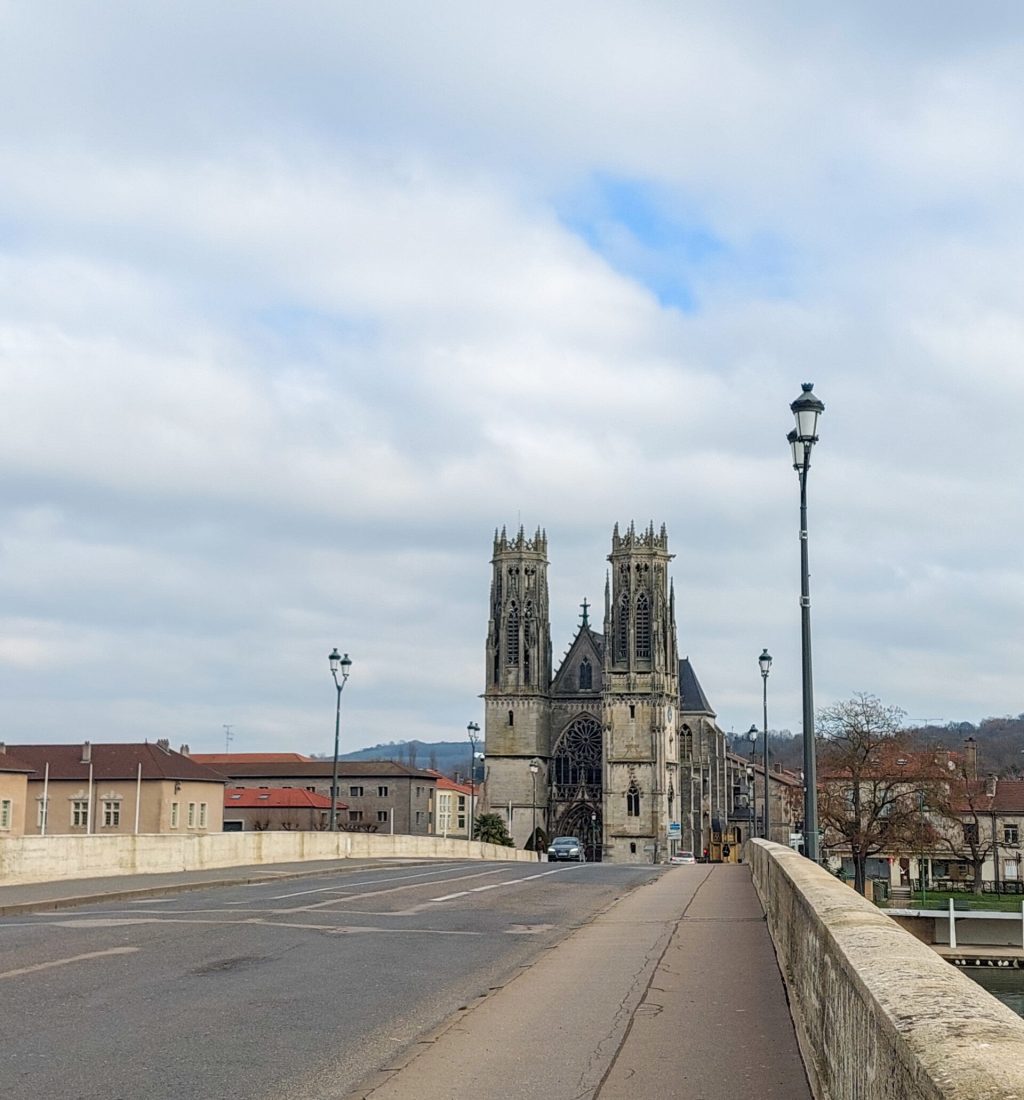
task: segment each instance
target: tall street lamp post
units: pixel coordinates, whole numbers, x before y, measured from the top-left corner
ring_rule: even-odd
[[[591,846],[593,861],[596,862],[596,858],[598,845],[597,824],[597,815],[596,811],[591,811]]]
[[[476,753],[479,737],[480,727],[474,722],[470,722],[467,726],[467,733],[470,744],[470,802],[469,807],[470,811],[468,835],[467,840],[473,840],[475,819],[474,813]]]
[[[748,840],[754,838],[757,834],[756,801],[756,774],[754,766],[757,731],[756,725],[752,724],[747,734],[747,738],[750,742],[750,765],[748,765],[749,795],[750,821],[748,832]]]
[[[787,437],[792,447],[793,465],[799,476],[800,496],[801,596],[804,777],[804,854],[813,861],[818,861],[818,831],[812,676],[806,487],[812,447],[818,441],[817,424],[825,405],[813,394],[813,383],[803,383],[801,395],[790,406],[796,421],[796,427]]]
[[[532,822],[531,845],[535,852],[537,860],[541,859],[537,845],[536,822],[536,780],[540,767],[540,760],[534,756],[529,765],[529,769],[531,773],[532,789]]]
[[[336,687],[337,698],[331,795],[331,808],[330,831],[337,831],[338,757],[339,753],[340,715],[341,695],[350,673],[352,662],[347,653],[341,656],[335,647],[329,655],[330,668]],[[337,675],[340,669],[341,675],[340,682]]]
[[[768,736],[767,709],[767,681],[772,661],[766,647],[758,659],[763,685],[763,756],[764,792],[763,829],[763,839],[770,840],[769,806],[770,802]]]

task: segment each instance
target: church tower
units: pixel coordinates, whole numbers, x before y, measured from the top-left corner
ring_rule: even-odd
[[[613,534],[609,576],[605,592],[603,717],[606,765],[602,840],[606,857],[617,862],[648,862],[668,849],[669,823],[679,819],[678,751],[675,739],[678,702],[678,663],[673,594],[668,573],[672,557],[664,524],[657,533],[652,522],[646,530],[637,531],[632,523],[623,535],[616,524]]]
[[[531,835],[534,819],[541,828],[546,819],[549,742],[549,691],[551,683],[551,654],[546,535],[539,527],[531,540],[521,526],[517,534],[510,538],[504,528],[494,538],[488,633],[486,650],[485,737],[488,788],[492,811],[504,817],[517,847],[523,847]],[[531,772],[530,763],[539,760],[538,772]]]

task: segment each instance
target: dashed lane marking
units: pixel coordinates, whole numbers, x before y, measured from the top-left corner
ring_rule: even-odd
[[[53,960],[0,973],[0,979],[12,978],[53,968],[105,957],[135,953],[139,951],[140,947],[126,946],[91,952],[62,959]]]

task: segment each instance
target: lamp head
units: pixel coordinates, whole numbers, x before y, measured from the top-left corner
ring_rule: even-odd
[[[762,676],[767,677],[769,673],[772,662],[772,658],[769,654],[766,647],[758,659],[758,662]]]
[[[791,403],[791,408],[796,420],[796,433],[802,443],[813,443],[817,441],[817,426],[819,417],[825,406],[813,392],[813,383],[802,383],[802,395]]]

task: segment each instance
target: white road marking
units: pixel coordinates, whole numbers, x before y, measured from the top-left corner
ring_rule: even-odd
[[[369,880],[343,885],[336,884],[329,886],[299,891],[279,895],[275,895],[263,900],[280,900],[304,895],[337,891],[396,881],[402,882],[437,875],[440,870],[460,870],[461,868],[436,869],[436,868],[431,870],[409,875],[393,876],[375,880]],[[486,873],[498,873],[498,871],[491,871]]]
[[[563,872],[562,868],[544,872],[504,882],[489,884],[452,894],[430,899],[430,902],[437,903],[445,902],[467,896],[472,893],[476,893],[498,888],[519,884]]]
[[[54,960],[4,972],[0,972],[0,979],[10,978],[45,970],[78,962],[99,958],[134,953],[141,951],[139,947],[126,946],[91,952],[63,959]]]

